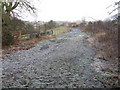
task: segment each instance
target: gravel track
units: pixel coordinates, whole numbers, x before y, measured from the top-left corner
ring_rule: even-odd
[[[11,88],[17,87],[21,88],[25,87],[34,88],[61,88],[67,87],[72,88],[77,87],[81,88],[96,87],[100,88],[103,87],[112,87],[112,85],[108,85],[106,80],[103,75],[102,75],[98,72],[95,71],[95,68],[91,65],[94,61],[94,57],[96,53],[95,49],[89,46],[89,43],[85,40],[90,36],[85,33],[77,29],[73,29],[72,32],[62,35],[58,36],[58,37],[53,39],[40,41],[40,42],[35,45],[36,46],[28,50],[21,50],[16,52],[9,57],[6,57],[6,58],[2,60],[3,70],[3,87],[7,88],[7,87]]]

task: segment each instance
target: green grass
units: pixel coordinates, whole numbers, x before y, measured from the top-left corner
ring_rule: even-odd
[[[64,27],[63,26],[53,29],[53,35],[59,35],[70,31],[70,28],[68,27]]]

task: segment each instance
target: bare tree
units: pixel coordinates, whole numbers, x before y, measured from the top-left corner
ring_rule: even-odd
[[[106,9],[110,8],[110,7],[114,8],[109,12],[108,12],[110,16],[113,12],[117,11],[119,12],[112,16],[113,19],[118,19],[120,16],[120,1],[116,1],[118,2],[115,2],[107,7]]]
[[[115,3],[110,5],[106,8],[114,7],[114,9],[110,12],[107,13],[111,14],[115,11],[118,10],[119,13],[120,5],[120,1],[117,2],[113,2]],[[117,7],[116,8],[116,6],[117,6]]]
[[[37,9],[35,7],[32,1],[30,0],[5,0],[1,2],[0,1],[2,8],[2,23],[6,23],[4,24],[6,25],[10,23],[10,17],[12,16],[16,17],[14,16],[19,16],[20,18],[20,14],[22,17],[21,13],[23,13],[20,11],[25,10],[27,13],[27,11],[31,14],[35,14]],[[15,11],[16,9],[17,11],[18,12]]]
[[[31,12],[34,13],[35,13],[36,8],[35,7],[30,1],[31,0],[18,1],[20,0],[12,0],[10,3],[9,0],[4,0],[6,1],[2,2],[2,13],[5,14],[9,14],[7,15],[13,14],[13,16],[15,12],[14,11],[18,6],[19,8],[18,12],[19,11],[21,11],[21,9],[25,9],[25,10],[30,12],[31,14]]]

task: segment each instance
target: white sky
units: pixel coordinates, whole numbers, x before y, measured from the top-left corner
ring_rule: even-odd
[[[103,20],[109,16],[110,15],[106,12],[113,10],[111,9],[106,9],[106,7],[107,7],[113,3],[115,1],[119,1],[117,0],[40,0],[40,2],[37,2],[37,0],[33,0],[35,1],[33,2],[38,10],[37,15],[38,16],[32,16],[28,14],[27,13],[24,17],[23,16],[24,20],[31,21],[48,21],[52,20],[59,21],[73,21],[80,20],[84,17],[86,17],[87,20],[90,16],[91,17],[98,20]]]

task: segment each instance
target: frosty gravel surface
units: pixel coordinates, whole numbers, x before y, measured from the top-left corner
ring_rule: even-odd
[[[3,87],[17,87],[21,88],[25,87],[34,88],[32,87],[39,88],[62,88],[67,87],[71,88],[76,87],[81,87],[85,88],[90,87],[112,87],[112,85],[108,85],[106,80],[103,75],[102,75],[98,72],[96,72],[94,66],[93,68],[92,64],[94,61],[93,57],[95,56],[95,49],[90,47],[88,42],[85,40],[90,36],[85,33],[77,29],[73,29],[72,32],[62,35],[58,36],[58,37],[53,39],[40,41],[40,42],[35,45],[36,46],[28,50],[21,50],[16,52],[9,57],[6,57],[6,58],[2,60],[3,70]]]

